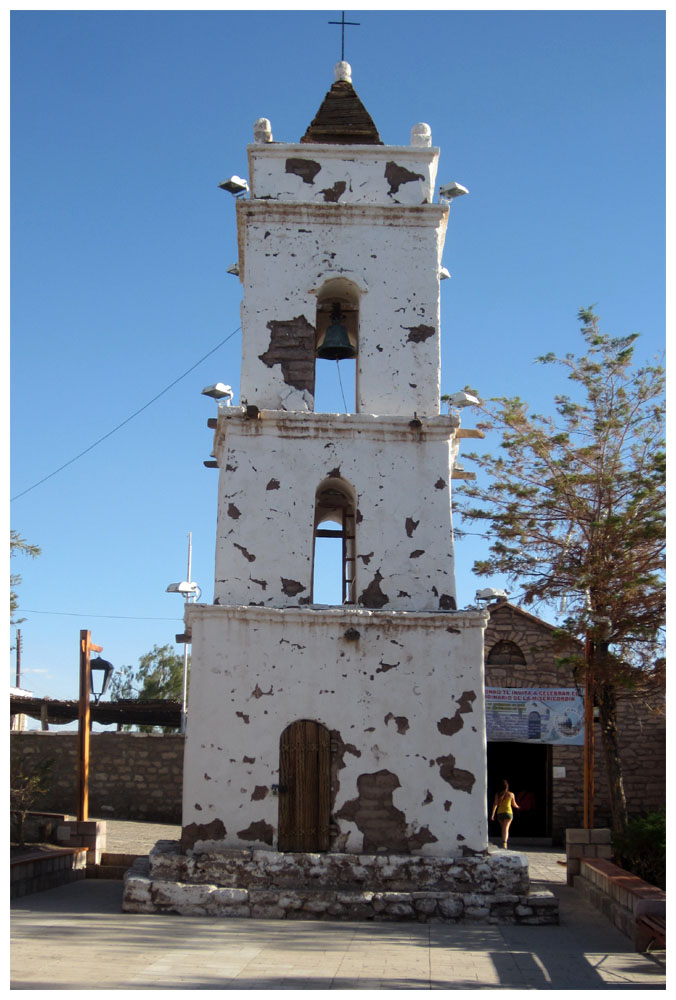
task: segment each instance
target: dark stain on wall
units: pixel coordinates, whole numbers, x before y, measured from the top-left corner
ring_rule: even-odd
[[[412,517],[407,517],[405,522],[405,526],[406,532],[408,537],[411,538],[413,533],[419,525],[420,521],[415,521]]]
[[[266,491],[276,490],[280,488],[280,481],[274,478],[271,478],[266,486]]]
[[[452,736],[460,730],[463,726],[463,722],[462,715],[471,712],[473,703],[477,697],[474,691],[466,691],[456,700],[459,706],[452,718],[444,717],[437,722],[437,728],[442,735]]]
[[[398,192],[400,186],[411,181],[418,180],[424,181],[424,176],[413,172],[397,164],[393,161],[388,161],[386,165],[384,175],[390,186],[389,194],[394,194]]]
[[[285,173],[300,176],[303,181],[308,184],[313,184],[315,176],[321,169],[321,165],[315,161],[308,159],[294,157],[287,158],[285,166]]]
[[[245,724],[249,724],[250,719],[249,715],[239,711],[236,711],[236,716],[241,718]]]
[[[442,478],[440,477],[435,483],[434,485],[436,489],[445,489],[447,485],[446,481]]]
[[[263,799],[267,796],[269,790],[267,786],[263,786],[257,785],[251,795],[251,801],[255,801]]]
[[[270,332],[270,343],[267,351],[258,357],[269,367],[280,364],[284,382],[299,390],[307,390],[314,395],[315,373],[315,327],[302,315],[289,320],[270,321],[266,324]]]
[[[297,581],[281,577],[282,586],[282,590],[285,595],[292,597],[305,590],[306,590],[306,587]]]
[[[439,765],[439,771],[441,778],[449,784],[455,789],[467,792],[471,792],[476,779],[474,775],[467,771],[455,767],[455,757],[449,753],[449,755],[438,757],[435,763]]]
[[[439,598],[439,610],[457,610],[456,602],[453,596],[443,593]]]
[[[407,329],[409,332],[407,343],[419,343],[424,341],[434,335],[436,331],[434,327],[422,324],[415,327],[405,327],[402,329]]]
[[[237,836],[246,841],[260,841],[271,846],[273,842],[273,838],[274,830],[272,826],[263,820],[253,822],[245,829],[237,832]]]
[[[376,571],[375,575],[368,587],[363,590],[359,598],[359,603],[366,608],[372,608],[379,609],[389,602],[389,597],[383,593],[380,587],[380,583],[383,579],[380,571]]]
[[[249,577],[250,581],[258,585],[265,591],[267,587],[267,581],[263,580],[259,580],[254,578]]]
[[[228,516],[234,519],[238,519],[241,515],[241,511],[237,508],[235,504],[230,503],[227,510]]]
[[[224,840],[227,832],[223,822],[219,819],[215,819],[207,824],[201,824],[193,823],[183,826],[180,841],[180,849],[183,854],[192,849],[198,840]]]
[[[409,559],[410,558],[417,558],[424,554],[425,550],[415,550],[410,553]]]
[[[273,696],[273,686],[272,684],[270,690],[266,692],[262,690],[258,684],[256,684],[251,696],[257,699],[261,698],[263,696]]]

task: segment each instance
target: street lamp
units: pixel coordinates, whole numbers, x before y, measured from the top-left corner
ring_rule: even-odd
[[[91,689],[91,693],[97,705],[100,699],[106,693],[114,668],[110,662],[103,659],[98,655],[96,658],[90,661],[90,671],[91,675],[90,679]],[[101,680],[101,690],[97,692],[94,673],[96,671],[102,672]]]
[[[201,589],[195,582],[190,580],[191,572],[192,537],[190,532],[188,538],[188,553],[187,580],[181,582],[169,584],[166,589],[166,593],[175,593],[184,597],[186,606],[198,600],[201,595]],[[187,712],[187,679],[188,643],[184,640],[182,699],[180,732],[185,735]]]

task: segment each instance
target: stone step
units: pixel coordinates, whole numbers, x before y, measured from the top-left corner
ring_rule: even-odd
[[[147,858],[147,855],[126,854],[112,853],[102,853],[100,863],[96,865],[89,865],[87,868],[87,878],[105,879],[122,881],[125,875],[139,859]]]
[[[549,891],[519,893],[499,892],[454,892],[437,889],[429,891],[371,891],[366,888],[355,890],[328,884],[310,888],[280,888],[271,884],[266,887],[246,888],[201,883],[197,884],[150,877],[148,859],[139,859],[125,876],[122,911],[137,913],[175,913],[188,916],[211,916],[268,919],[365,920],[492,924],[558,924],[558,899]]]

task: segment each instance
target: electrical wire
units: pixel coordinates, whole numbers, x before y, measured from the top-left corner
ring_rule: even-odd
[[[121,619],[126,620],[157,621],[184,621],[179,617],[171,617],[173,618],[161,617],[130,616],[114,615],[108,615],[84,613],[61,612],[26,609],[21,608],[16,611],[25,614],[41,614],[76,617],[85,619],[94,618]]]
[[[10,503],[22,497],[47,481],[88,453],[127,424],[165,394],[232,338],[242,328],[238,326],[237,328],[181,375],[178,377],[146,403],[111,430],[98,439],[85,449],[49,474],[10,499]]]
[[[336,360],[337,369],[340,388],[343,401],[344,408],[344,412],[347,413],[347,406],[344,393],[342,379],[340,371],[339,360]]]

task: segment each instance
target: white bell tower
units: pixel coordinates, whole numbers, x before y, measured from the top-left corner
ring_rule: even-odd
[[[185,764],[182,851],[201,852],[218,847],[310,852],[389,853],[452,857],[487,849],[483,672],[484,613],[457,610],[450,492],[460,437],[478,433],[462,431],[457,417],[440,413],[440,270],[449,206],[434,201],[438,155],[427,124],[414,125],[409,146],[385,146],[352,86],[349,65],[339,62],[334,83],[300,143],[275,142],[267,119],[257,121],[248,151],[250,196],[237,200],[239,275],[243,287],[241,406],[219,406],[213,451],[220,470],[214,603],[187,609],[192,655]],[[312,588],[316,541],[327,535],[342,540],[338,605],[318,605]],[[336,360],[354,367],[354,396],[343,413],[318,412],[315,402],[316,373]]]

